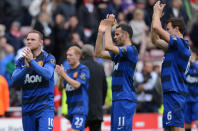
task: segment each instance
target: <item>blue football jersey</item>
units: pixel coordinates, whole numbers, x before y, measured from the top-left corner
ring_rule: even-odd
[[[109,53],[111,56],[112,60],[114,63],[114,69],[112,75],[112,97],[113,101],[120,100],[127,100],[134,101],[136,102],[137,100],[134,86],[133,85],[133,81],[134,73],[138,59],[138,54],[137,50],[135,46],[126,46],[124,47],[118,47],[119,49],[119,55],[114,54],[110,52]]]
[[[64,85],[66,92],[67,96],[68,112],[68,116],[71,115],[78,114],[83,115],[87,115],[88,113],[88,94],[89,80],[90,76],[88,68],[85,65],[81,64],[76,68],[72,70],[70,66],[68,70],[67,71],[67,75],[68,73],[69,77],[81,83],[81,86],[77,89],[76,89],[70,85],[70,84],[65,81],[65,87]]]
[[[195,62],[194,61],[190,67],[189,71],[187,75],[187,80],[186,78],[189,93],[189,97],[187,99],[188,102],[198,102],[198,64]]]
[[[31,67],[27,68],[25,62],[25,58],[23,57],[19,58],[16,63],[16,67],[14,72],[13,75],[13,79],[14,83],[20,84],[22,87],[22,111],[23,115],[31,115],[45,109],[54,109],[54,76],[55,60],[54,56],[51,55],[44,51],[41,52],[41,53],[36,59],[29,62],[30,66]]]
[[[170,40],[169,44],[168,49],[165,54],[164,59],[162,65],[161,78],[162,82],[162,86],[163,92],[170,92],[172,91],[186,95],[187,95],[188,89],[187,91],[187,86],[185,82],[186,78],[186,75],[189,69],[190,61],[190,55],[191,57],[190,48],[188,42],[178,37],[177,37],[170,35]]]

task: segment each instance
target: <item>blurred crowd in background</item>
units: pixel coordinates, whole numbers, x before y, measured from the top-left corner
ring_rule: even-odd
[[[89,44],[95,46],[98,26],[101,20],[105,18],[107,14],[115,13],[118,24],[123,23],[129,24],[133,29],[132,43],[136,46],[139,52],[139,58],[134,79],[134,86],[136,87],[138,102],[137,113],[154,112],[161,112],[162,96],[160,77],[161,62],[164,52],[153,45],[151,41],[150,32],[153,10],[153,6],[156,0],[0,0],[0,83],[0,116],[4,115],[7,111],[8,107],[21,107],[21,89],[12,86],[11,76],[15,66],[15,62],[20,56],[25,44],[25,40],[27,33],[33,29],[36,29],[44,34],[44,40],[43,49],[55,56],[57,65],[64,63],[66,51],[70,46],[75,45],[81,47],[85,44]],[[191,48],[198,48],[198,0],[160,0],[166,4],[164,11],[164,15],[161,20],[164,28],[165,21],[171,17],[183,18],[187,26],[185,34],[185,39],[189,40]],[[105,98],[104,112],[108,114],[110,112],[111,102],[111,74],[113,66],[112,62],[106,60],[95,58],[95,60],[104,66],[108,87],[106,99]],[[65,114],[60,110],[63,102],[62,101],[62,92],[58,92],[58,86],[59,80],[57,75],[55,75],[55,104],[56,114],[58,115]],[[6,117],[13,116],[21,116],[20,112],[15,111],[6,113]]]

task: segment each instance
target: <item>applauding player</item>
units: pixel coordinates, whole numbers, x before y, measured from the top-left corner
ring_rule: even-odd
[[[52,131],[53,129],[54,115],[54,76],[55,60],[54,56],[51,55],[46,52],[41,50],[41,47],[43,43],[43,35],[39,32],[35,30],[32,31],[28,33],[26,46],[27,46],[23,51],[23,57],[19,58],[16,63],[16,67],[13,73],[12,80],[13,78],[14,85],[21,85],[22,87],[22,119],[24,131]]]
[[[134,85],[133,87],[133,78],[136,65],[136,64],[138,60],[138,53],[136,47],[132,45],[131,40],[133,32],[131,27],[129,25],[123,24],[117,25],[116,27],[114,39],[116,43],[116,45],[113,44],[112,35],[111,36],[112,27],[115,23],[115,17],[113,14],[109,15],[108,15],[106,19],[102,20],[99,26],[97,39],[96,43],[95,56],[107,59],[111,59],[114,63],[114,70],[112,76],[112,97],[113,99],[111,111],[111,130],[113,131],[120,130],[127,131],[131,131],[132,129],[132,120],[136,109],[137,101]],[[103,39],[105,42],[105,50],[103,50]]]
[[[67,59],[70,66],[68,70],[65,71],[63,66],[61,65],[62,66],[57,65],[56,67],[56,71],[65,81],[65,85],[67,97],[68,110],[68,114],[67,117],[70,121],[72,126],[72,130],[70,131],[77,131],[84,130],[85,126],[86,119],[88,112],[88,92],[89,76],[89,72],[88,68],[84,65],[80,64],[81,51],[79,47],[75,46],[73,46],[69,48],[66,54],[67,55]]]
[[[152,19],[152,40],[155,45],[163,49],[165,52],[164,61],[163,59],[161,77],[162,82],[163,96],[164,111],[163,116],[163,127],[166,130],[179,131],[183,131],[184,129],[184,107],[186,102],[186,98],[188,94],[187,86],[185,82],[186,80],[186,74],[188,73],[190,62],[190,54],[191,56],[190,50],[189,43],[183,39],[183,35],[185,30],[185,25],[183,20],[175,18],[172,18],[168,20],[166,26],[166,30],[163,29],[161,25],[160,19],[163,14],[163,9],[165,6],[165,4],[161,4],[159,0],[153,7],[154,11]]]

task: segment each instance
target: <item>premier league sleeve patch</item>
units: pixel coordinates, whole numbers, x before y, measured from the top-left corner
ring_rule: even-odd
[[[81,79],[85,81],[87,78],[86,74],[83,72],[79,75],[80,79]]]
[[[50,59],[50,63],[54,64],[55,66],[55,60],[54,59]]]

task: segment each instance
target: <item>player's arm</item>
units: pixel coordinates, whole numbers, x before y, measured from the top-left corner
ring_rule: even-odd
[[[58,87],[59,91],[62,91],[64,88],[63,81],[63,77],[61,75],[59,78],[59,82]]]
[[[155,44],[159,46],[160,47],[161,47],[166,50],[168,48],[168,44],[170,40],[170,34],[162,28],[161,22],[160,19],[162,15],[163,8],[165,7],[165,4],[160,4],[160,1],[156,2],[156,3],[153,8],[154,12],[152,18],[152,25],[151,25],[153,36],[154,36],[156,37],[151,38],[155,40],[154,43]],[[166,42],[161,41],[163,40],[157,39],[157,37],[159,37],[165,41]],[[155,34],[156,32],[156,36]]]
[[[112,35],[111,36],[112,31],[112,27],[115,21],[115,16],[113,14],[110,14],[109,16],[108,14],[108,18],[104,20],[106,26],[105,35],[105,50],[112,52],[114,54],[115,54],[119,55],[120,51],[119,53],[119,48],[113,44]]]
[[[103,19],[100,23],[98,30],[98,33],[96,41],[95,54],[96,58],[97,57],[108,59],[111,59],[111,57],[109,53],[103,49],[103,37],[105,33],[105,24]]]
[[[14,71],[12,75],[12,80],[14,84],[17,84],[22,83],[23,79],[24,79],[25,75],[28,71],[28,68],[27,67],[23,67],[22,69],[21,64],[21,60],[20,59],[16,62],[16,66]]]
[[[158,34],[157,36],[157,34],[151,27],[151,38],[152,42],[155,46],[160,48],[164,50],[165,52],[168,48],[168,43],[165,41],[161,39],[160,38]]]
[[[68,76],[68,75],[65,71],[63,66],[61,65],[62,66],[56,65],[56,71],[62,78],[63,76],[63,80],[64,78],[68,84],[69,83],[73,88],[78,89],[81,85],[81,83],[79,81],[75,80]]]
[[[47,61],[44,66],[45,67],[40,66],[35,60],[31,60],[29,63],[31,68],[32,69],[37,73],[43,77],[44,77],[45,80],[50,80],[53,75],[55,66],[55,58],[51,56],[47,59]]]

